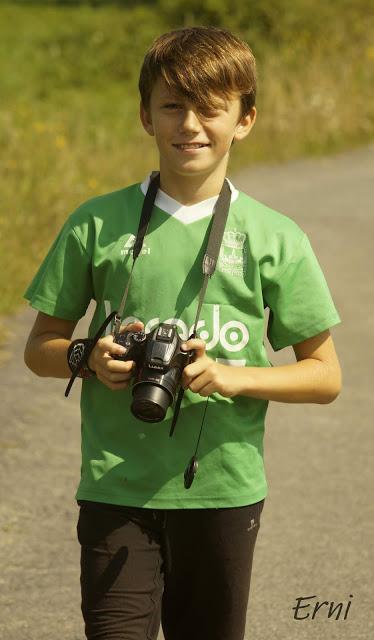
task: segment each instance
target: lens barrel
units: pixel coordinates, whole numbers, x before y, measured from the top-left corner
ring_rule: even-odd
[[[173,399],[172,395],[162,387],[150,382],[143,382],[133,387],[133,400],[131,406],[131,410],[134,416],[139,419],[146,422],[160,422],[165,418],[166,412]]]

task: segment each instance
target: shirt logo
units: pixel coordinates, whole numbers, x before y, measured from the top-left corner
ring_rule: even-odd
[[[222,324],[220,314],[220,305],[215,304],[210,307],[212,314],[210,321],[200,319],[196,328],[198,337],[206,342],[206,350],[208,351],[220,344],[224,351],[228,353],[237,353],[244,349],[249,341],[249,331],[246,325],[238,320],[233,319]],[[180,337],[185,341],[191,335],[194,325],[189,327],[181,318],[169,318],[162,321],[158,316],[149,320],[145,325],[145,332],[149,333],[162,322],[173,324],[178,328]],[[134,316],[128,316],[122,320],[122,326],[141,319]],[[104,303],[107,316],[111,313],[111,305],[110,301],[105,300]],[[238,366],[245,366],[245,360],[240,360]],[[106,330],[107,334],[111,333],[112,328],[109,325]],[[234,361],[225,359],[229,365]]]
[[[121,256],[126,256],[130,254],[132,255],[132,250],[134,246],[136,238],[136,236],[132,235],[130,235],[126,242],[121,250]],[[151,251],[146,242],[144,240],[143,245],[141,252],[141,255],[149,255]]]
[[[247,266],[247,258],[246,235],[235,229],[231,231],[225,231],[224,233],[217,266],[217,270],[223,273],[238,277],[244,277]]]

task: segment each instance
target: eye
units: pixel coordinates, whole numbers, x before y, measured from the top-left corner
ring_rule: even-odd
[[[167,103],[163,105],[163,108],[168,109],[176,109],[181,108],[181,105],[177,103]]]
[[[220,110],[216,109],[211,109],[207,110],[206,109],[203,113],[202,111],[202,116],[208,119],[216,117],[220,114]]]
[[[216,107],[212,105],[213,106],[205,106],[200,108],[199,111],[200,116],[205,119],[212,119],[220,116],[221,115],[223,110],[218,106]]]

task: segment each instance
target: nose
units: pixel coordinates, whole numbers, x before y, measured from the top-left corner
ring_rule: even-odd
[[[182,110],[180,126],[181,131],[194,133],[199,131],[201,126],[199,119],[195,111],[191,109]]]

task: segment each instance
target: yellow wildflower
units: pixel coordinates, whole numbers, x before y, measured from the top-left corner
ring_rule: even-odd
[[[94,178],[90,178],[87,183],[88,185],[91,189],[96,189],[98,185],[98,183],[96,179]]]
[[[58,149],[62,149],[66,146],[67,142],[65,136],[61,135],[57,135],[55,138],[55,144]]]
[[[43,133],[46,129],[47,128],[45,123],[40,121],[37,121],[33,123],[34,129],[39,133]]]

